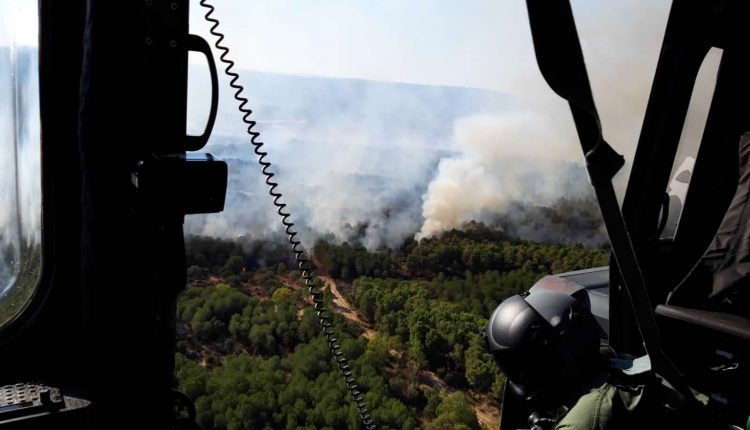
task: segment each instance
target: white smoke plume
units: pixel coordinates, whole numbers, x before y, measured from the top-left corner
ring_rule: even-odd
[[[441,158],[455,151],[452,141],[452,126],[457,119],[483,112],[507,110],[512,102],[507,95],[485,90],[272,74],[242,70],[243,81],[267,151],[286,203],[306,245],[312,245],[318,237],[327,236],[336,241],[353,241],[372,249],[383,246],[398,247],[418,230],[421,223],[421,197]],[[224,97],[212,139],[206,150],[229,162],[229,184],[225,211],[219,214],[187,217],[186,224],[187,233],[227,237],[250,235],[258,238],[275,236],[280,224],[260,175],[253,152],[230,97]],[[209,86],[197,84],[191,98],[198,107],[207,97],[198,91]],[[199,83],[206,70],[193,68],[190,75]],[[201,123],[201,112],[189,116],[192,123]]]
[[[589,192],[587,182],[582,179],[580,170],[577,178],[571,175],[571,167],[580,151],[571,144],[571,138],[549,127],[550,119],[531,113],[484,115],[465,118],[455,124],[455,139],[460,155],[440,160],[436,174],[423,197],[422,215],[425,220],[416,238],[431,236],[444,230],[461,227],[464,223],[473,220],[490,222],[492,216],[506,212],[510,203],[521,202],[542,205],[550,205],[562,197],[573,198],[585,198]]]
[[[425,221],[415,238],[431,236],[446,229],[457,228],[469,220],[490,220],[499,215],[508,215],[519,204],[548,206],[560,199],[590,199],[592,193],[589,184],[580,178],[583,167],[583,157],[567,105],[547,88],[534,64],[525,56],[511,84],[520,92],[521,109],[512,115],[506,113],[461,119],[455,125],[455,139],[459,155],[441,160],[436,174],[423,197],[422,213]],[[622,199],[650,90],[669,8],[669,2],[657,3],[642,1],[625,2],[618,1],[585,8],[579,1],[572,4],[593,91],[603,126],[605,139],[626,158],[626,165],[614,179],[618,197]],[[527,38],[525,51],[532,52],[533,46]]]
[[[358,242],[370,248],[399,246],[405,239],[427,237],[470,220],[491,221],[515,219],[520,207],[554,206],[559,199],[568,199],[566,206],[573,215],[573,200],[590,201],[591,192],[583,168],[581,151],[567,104],[550,91],[537,68],[527,24],[513,29],[513,44],[498,40],[499,51],[486,53],[506,58],[508,72],[492,90],[393,84],[342,79],[321,79],[241,71],[261,131],[275,165],[282,191],[307,244],[322,236]],[[616,0],[602,4],[574,0],[573,7],[594,93],[608,143],[625,156],[628,164],[614,180],[621,199],[645,110],[670,3],[647,0]],[[223,92],[218,123],[208,150],[230,161],[230,184],[226,210],[222,214],[190,217],[186,225],[188,233],[235,237],[246,235],[261,237],[276,234],[280,225],[260,178],[232,100]],[[191,106],[205,105],[206,97],[192,95]],[[513,6],[520,22],[526,19],[523,8]],[[191,116],[191,123],[199,125],[204,114]],[[481,69],[466,69],[468,75],[482,74]],[[524,214],[540,214],[545,212],[530,210]],[[206,88],[208,83],[190,87]]]

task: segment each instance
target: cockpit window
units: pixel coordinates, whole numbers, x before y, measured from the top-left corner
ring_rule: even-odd
[[[648,101],[672,1],[628,0],[607,1],[606,4],[585,0],[571,2],[595,102],[600,118],[604,137],[613,148],[625,157],[626,164],[613,179],[616,193],[621,202],[624,197]]]
[[[36,1],[5,0],[0,3],[0,154],[0,249],[0,327],[5,326],[22,312],[28,304],[35,291],[40,272],[41,254],[41,205],[40,134],[38,56],[38,6]]]
[[[216,2],[217,28],[204,21],[205,8],[192,1],[190,31],[213,44],[217,39],[210,29],[222,32],[237,74],[257,126],[284,204],[315,264],[327,307],[335,312],[334,330],[379,428],[498,428],[504,378],[480,335],[493,309],[505,298],[528,289],[543,276],[608,264],[608,239],[582,160],[583,156],[569,109],[549,88],[537,65],[524,2],[471,1],[454,2],[354,1],[314,3],[299,1]],[[176,379],[178,388],[196,403],[196,420],[205,429],[250,428],[356,428],[358,419],[305,289],[263,180],[228,78],[222,78],[217,118],[206,150],[229,164],[226,205],[222,213],[186,217],[188,287],[177,301]],[[583,1],[573,2],[607,139],[631,160],[658,55],[669,5],[645,0],[620,0],[603,3]],[[203,131],[211,98],[208,64],[199,55],[189,59],[188,132]]]
[[[705,57],[697,75],[693,91],[688,108],[671,174],[671,179],[666,191],[669,198],[666,226],[661,234],[661,238],[673,238],[676,233],[690,182],[695,162],[703,135],[718,75],[718,71],[722,56],[722,49],[712,48]]]

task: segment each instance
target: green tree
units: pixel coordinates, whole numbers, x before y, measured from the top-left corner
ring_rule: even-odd
[[[423,411],[424,415],[428,418],[437,418],[437,410],[441,402],[439,391],[431,388],[427,388],[424,393],[427,400],[427,403]]]
[[[469,401],[463,392],[454,392],[443,399],[437,409],[437,418],[427,426],[427,430],[452,430],[456,429],[463,430],[479,430],[479,425],[474,411]]]
[[[382,368],[387,365],[390,355],[390,351],[392,344],[390,337],[377,333],[369,339],[367,346],[366,354],[370,364],[376,368]]]
[[[203,272],[199,265],[191,265],[187,270],[187,275],[188,279],[197,280],[202,279],[203,277]]]
[[[479,345],[476,341],[466,350],[465,357],[465,377],[471,386],[482,392],[487,392],[491,387],[495,381],[497,375],[500,371],[495,362],[491,354],[486,352],[486,348]]]
[[[272,301],[278,306],[287,306],[294,303],[294,293],[288,287],[282,287],[275,290],[272,296]]]
[[[175,359],[176,378],[179,382],[179,389],[193,400],[205,394],[206,394],[206,384],[209,371],[196,363],[186,358],[183,354],[177,353]]]
[[[222,276],[237,275],[242,271],[245,264],[243,256],[233,255],[228,258],[221,271]]]

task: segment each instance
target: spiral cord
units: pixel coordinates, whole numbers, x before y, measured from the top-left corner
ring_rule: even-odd
[[[225,64],[224,73],[231,78],[229,84],[235,91],[233,97],[239,104],[238,110],[243,114],[242,120],[247,126],[247,132],[266,184],[269,188],[269,193],[280,217],[298,267],[302,272],[302,277],[306,286],[331,351],[332,356],[344,378],[348,389],[355,404],[361,421],[365,429],[376,429],[377,426],[372,418],[364,401],[364,397],[357,384],[347,359],[341,350],[341,345],[335,333],[330,312],[326,307],[323,294],[319,288],[312,264],[306,256],[293,223],[290,219],[291,215],[286,209],[287,205],[283,201],[283,195],[277,188],[279,184],[273,180],[272,163],[266,160],[268,153],[263,149],[264,144],[260,139],[260,133],[253,130],[257,123],[250,118],[253,112],[247,105],[249,100],[242,95],[245,87],[238,83],[239,74],[233,71],[235,62],[228,58],[229,48],[222,44],[225,35],[218,30],[220,22],[217,18],[213,17],[215,7],[206,0],[200,0],[199,4],[207,10],[204,17],[211,25],[209,32],[216,37],[214,44],[217,50],[221,51],[219,58]]]

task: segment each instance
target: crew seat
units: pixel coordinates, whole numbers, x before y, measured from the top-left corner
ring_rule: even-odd
[[[691,386],[707,394],[718,408],[736,419],[746,419],[750,409],[750,396],[747,384],[750,379],[750,265],[750,132],[744,134],[739,141],[739,178],[734,196],[716,234],[708,248],[690,272],[668,296],[666,304],[657,306],[655,311],[659,319],[665,349],[683,373]]]

